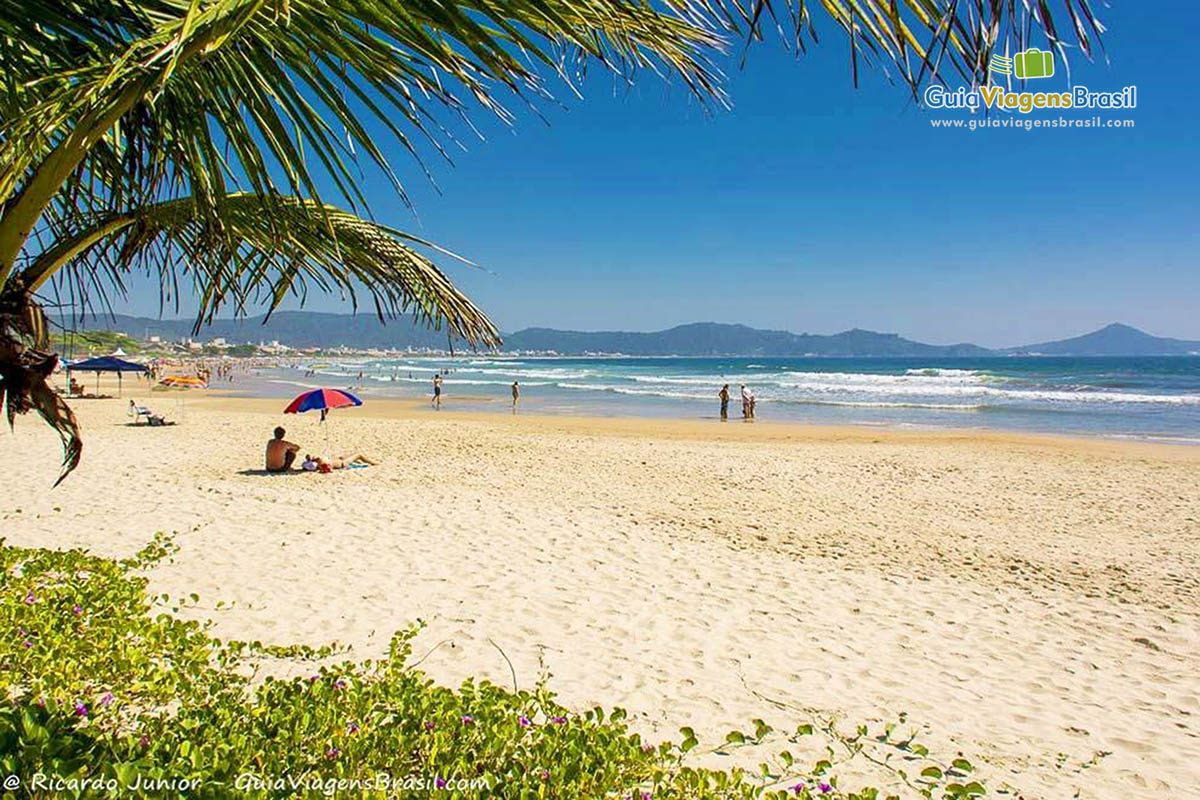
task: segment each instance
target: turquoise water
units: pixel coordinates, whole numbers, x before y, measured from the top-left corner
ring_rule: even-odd
[[[1152,438],[1200,444],[1200,357],[1154,358],[999,358],[971,359],[885,358],[503,358],[469,356],[457,358],[408,358],[385,360],[349,360],[320,364],[316,375],[305,378],[303,370],[278,370],[266,377],[280,397],[300,385],[356,386],[365,398],[429,396],[433,372],[445,370],[445,398],[457,408],[508,409],[512,380],[523,385],[522,408],[543,413],[664,416],[682,418],[717,418],[717,393],[723,382],[731,384],[731,413],[740,415],[739,384],[751,386],[758,400],[758,419],[830,424],[863,424],[991,428]]]

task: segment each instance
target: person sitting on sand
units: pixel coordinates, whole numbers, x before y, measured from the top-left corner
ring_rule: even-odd
[[[299,446],[284,439],[286,431],[283,427],[275,427],[274,432],[274,438],[266,444],[265,467],[268,472],[282,472],[290,470],[299,450]]]
[[[370,466],[377,465],[380,461],[361,454],[350,456],[339,456],[327,460],[323,457],[306,454],[301,466],[305,471],[317,471],[326,472],[336,469],[341,469],[356,465]]]

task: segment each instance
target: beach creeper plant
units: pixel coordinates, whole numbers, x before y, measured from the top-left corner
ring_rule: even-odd
[[[172,613],[199,599],[147,598],[142,571],[175,552],[169,537],[159,536],[134,558],[118,562],[83,553],[0,547],[0,797],[315,797],[319,796],[404,797],[430,794],[474,798],[778,798],[872,800],[891,796],[872,788],[849,788],[837,779],[838,768],[870,746],[873,761],[896,756],[913,771],[903,782],[908,797],[969,798],[984,794],[967,760],[935,761],[912,737],[896,735],[897,727],[843,734],[828,719],[783,733],[756,719],[751,733],[731,732],[717,750],[767,744],[778,754],[756,771],[698,769],[687,764],[700,744],[691,728],[682,728],[682,741],[649,744],[627,728],[622,709],[570,712],[541,685],[531,692],[468,680],[456,689],[437,686],[410,663],[416,627],[394,635],[388,655],[378,661],[331,663],[339,648],[279,647],[216,640],[201,623],[180,620]],[[790,754],[800,742],[821,736],[827,725],[834,734],[826,756],[806,767]],[[280,680],[281,666],[301,676]]]
[[[0,0],[0,387],[11,426],[16,415],[36,411],[60,434],[65,450],[60,482],[78,463],[83,450],[78,425],[68,405],[46,383],[58,363],[48,336],[47,302],[71,314],[106,304],[137,269],[159,279],[164,305],[195,294],[197,330],[223,308],[241,314],[263,303],[272,311],[289,295],[303,299],[310,288],[339,293],[354,304],[365,294],[382,320],[405,312],[474,346],[499,344],[497,328],[424,253],[447,251],[370,219],[363,169],[382,172],[404,204],[409,201],[389,153],[408,153],[428,176],[421,151],[445,156],[473,106],[511,122],[506,102],[536,103],[550,99],[550,75],[577,93],[587,64],[594,63],[627,80],[641,67],[679,78],[703,103],[725,103],[713,57],[730,39],[759,40],[766,25],[783,29],[799,53],[817,41],[817,16],[848,40],[855,81],[861,63],[877,65],[911,89],[957,74],[973,85],[985,81],[992,49],[1023,44],[1034,29],[1060,50],[1073,43],[1089,54],[1102,31],[1086,0],[1056,2],[1070,40],[1061,36],[1048,1],[979,0],[283,0]]]

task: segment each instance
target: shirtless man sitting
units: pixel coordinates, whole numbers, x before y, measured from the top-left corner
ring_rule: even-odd
[[[266,444],[265,467],[268,472],[282,472],[290,470],[299,450],[299,446],[284,440],[285,430],[282,426],[274,429],[274,438]]]

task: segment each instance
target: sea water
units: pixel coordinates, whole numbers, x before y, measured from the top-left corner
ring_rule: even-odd
[[[1128,358],[1003,357],[991,358],[796,358],[588,357],[584,358],[496,357],[470,355],[457,357],[418,357],[375,360],[327,360],[267,371],[257,379],[257,388],[280,397],[301,386],[353,387],[367,402],[372,398],[429,396],[434,372],[444,372],[445,398],[453,407],[467,409],[508,409],[512,381],[519,381],[522,389],[521,408],[532,412],[589,415],[643,415],[716,420],[720,386],[730,384],[730,417],[740,417],[740,385],[751,387],[757,399],[757,419],[816,423],[1000,429],[1146,438],[1200,444],[1200,357]],[[315,366],[316,375],[303,375]]]

